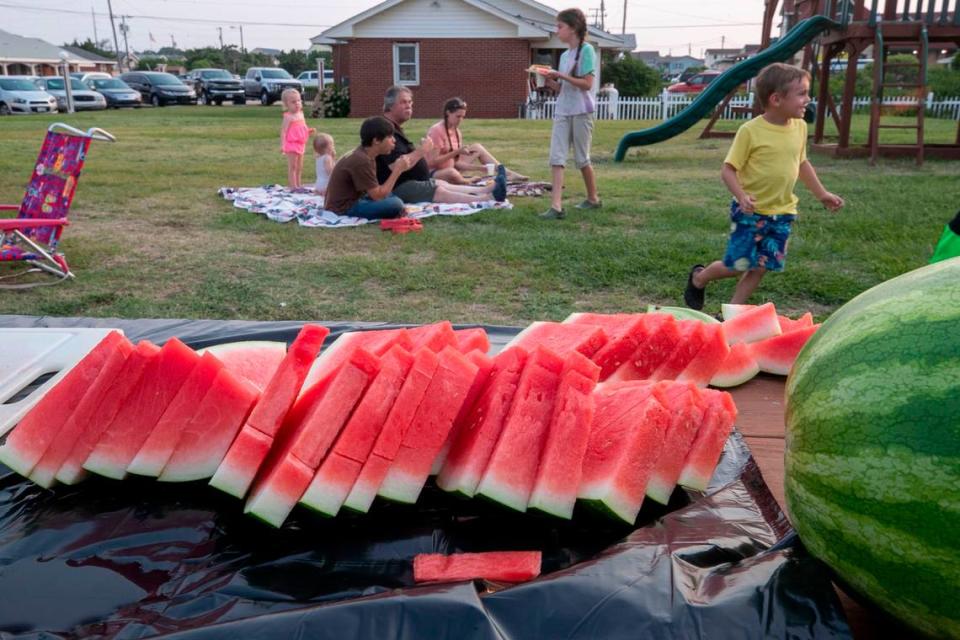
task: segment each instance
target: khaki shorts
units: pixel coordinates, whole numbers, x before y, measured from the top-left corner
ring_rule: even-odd
[[[432,179],[423,181],[415,180],[408,180],[396,186],[393,190],[393,195],[398,196],[405,203],[409,204],[413,203],[432,202],[436,189],[436,182]]]
[[[549,158],[551,166],[565,166],[571,142],[574,150],[574,158],[577,169],[581,169],[591,164],[590,151],[594,121],[592,113],[570,116],[556,116],[553,125]]]

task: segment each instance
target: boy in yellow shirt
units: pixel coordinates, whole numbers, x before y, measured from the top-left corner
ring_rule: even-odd
[[[810,76],[805,70],[781,63],[774,63],[764,68],[757,77],[754,87],[765,113],[740,126],[724,162],[720,177],[734,197],[730,210],[731,232],[723,261],[715,261],[705,267],[699,263],[690,270],[684,296],[685,303],[692,309],[703,309],[704,289],[712,280],[739,277],[731,303],[744,304],[757,287],[766,271],[783,271],[791,225],[796,216],[798,199],[793,192],[797,177],[832,212],[844,206],[844,200],[824,188],[806,157],[807,128],[803,117],[809,98]]]

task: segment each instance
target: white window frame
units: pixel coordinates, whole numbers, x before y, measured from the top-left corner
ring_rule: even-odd
[[[419,46],[419,42],[395,42],[393,45],[393,72],[394,84],[408,86],[418,86],[420,83],[420,69]],[[415,80],[400,80],[400,68],[399,55],[400,47],[407,47],[410,46],[414,47],[414,56],[415,76]]]

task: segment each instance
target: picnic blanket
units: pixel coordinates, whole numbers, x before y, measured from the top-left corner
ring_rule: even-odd
[[[359,226],[379,221],[339,215],[324,208],[324,198],[308,188],[292,190],[280,185],[265,185],[260,187],[248,188],[221,187],[217,192],[221,197],[233,202],[235,207],[261,214],[274,221],[284,223],[296,220],[300,226],[318,228],[342,228]],[[406,205],[406,216],[419,219],[438,215],[463,216],[489,209],[513,209],[510,201],[498,202],[492,200],[475,203],[459,204],[422,203]]]

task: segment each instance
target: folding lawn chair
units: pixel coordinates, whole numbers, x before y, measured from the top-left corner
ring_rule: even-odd
[[[92,128],[84,132],[62,123],[54,123],[49,127],[24,198],[19,205],[0,205],[0,211],[18,210],[17,218],[0,219],[0,263],[15,262],[31,265],[26,270],[8,275],[0,276],[0,280],[17,280],[30,273],[45,272],[57,277],[56,281],[39,281],[15,284],[0,283],[0,289],[18,289],[57,283],[75,276],[70,270],[65,257],[57,248],[63,229],[68,223],[67,216],[91,139],[114,141],[114,136],[99,128]]]

